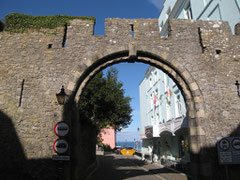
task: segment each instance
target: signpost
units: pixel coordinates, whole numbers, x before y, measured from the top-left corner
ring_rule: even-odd
[[[228,173],[228,169],[227,165],[232,164],[240,164],[240,137],[223,137],[225,138],[219,137],[221,138],[217,138],[217,145],[219,161],[219,164],[225,165],[227,180],[229,179]]]
[[[60,138],[56,140],[55,141],[53,145],[53,150],[59,155],[53,155],[52,158],[53,160],[60,161],[68,161],[70,160],[70,156],[66,155],[63,155],[67,152],[68,148],[68,143],[63,137],[67,136],[69,132],[69,128],[68,124],[62,121],[60,122],[58,122],[54,127],[54,133]]]
[[[62,161],[69,161],[70,160],[70,156],[66,155],[53,155],[52,158],[53,160]]]
[[[67,152],[68,148],[68,144],[66,140],[62,139],[58,139],[54,142],[53,147],[54,151],[59,154],[62,154]]]
[[[59,122],[55,125],[54,130],[54,132],[57,136],[62,137],[66,136],[69,132],[69,127],[66,123],[61,121],[62,122]]]
[[[225,137],[223,138],[217,138],[217,146],[218,150],[219,164],[240,164],[240,137]]]

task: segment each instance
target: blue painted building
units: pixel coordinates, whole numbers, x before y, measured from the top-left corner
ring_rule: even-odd
[[[219,20],[228,21],[229,24],[233,34],[234,34],[234,26],[238,23],[240,22],[240,0],[165,0],[163,9],[162,10],[159,17],[159,25],[160,33],[163,37],[167,35],[168,21],[169,18],[183,19],[204,20]]]
[[[140,98],[140,114],[141,126],[140,130],[141,134],[140,138],[142,139],[142,153],[146,155],[150,155],[151,151],[153,150],[154,157],[155,161],[160,161],[163,163],[168,160],[175,161],[189,161],[188,147],[187,128],[186,108],[184,99],[179,89],[172,79],[166,74],[161,70],[151,66],[149,66],[144,78],[139,86]]]

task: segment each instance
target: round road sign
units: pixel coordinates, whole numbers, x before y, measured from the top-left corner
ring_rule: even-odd
[[[69,131],[69,127],[66,123],[61,121],[62,122],[59,122],[55,125],[54,130],[54,132],[57,136],[62,137],[67,135]]]
[[[219,141],[219,145],[220,149],[224,150],[222,151],[227,151],[229,149],[230,145],[229,141],[226,139],[224,138]]]
[[[240,138],[234,138],[232,141],[232,147],[236,150],[240,150]]]
[[[68,149],[68,144],[66,140],[62,139],[58,139],[54,142],[53,146],[53,150],[57,153],[61,154],[65,153]]]

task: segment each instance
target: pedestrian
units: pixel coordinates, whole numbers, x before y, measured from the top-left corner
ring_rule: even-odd
[[[142,153],[142,161],[145,161],[145,155],[146,154]]]
[[[148,151],[150,156],[151,164],[154,162],[153,157],[154,159],[153,152],[153,147],[149,145],[148,147]]]

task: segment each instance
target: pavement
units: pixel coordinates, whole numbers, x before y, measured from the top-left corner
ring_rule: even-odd
[[[159,164],[155,163],[152,164],[148,162],[143,161],[139,158],[135,156],[127,156],[112,154],[107,154],[103,155],[99,155],[97,156],[98,160],[98,167],[91,173],[87,179],[88,180],[97,180],[101,179],[106,180],[121,180],[125,179],[130,180],[188,180],[188,177],[184,174],[173,169],[164,167]]]

